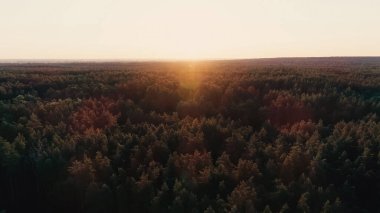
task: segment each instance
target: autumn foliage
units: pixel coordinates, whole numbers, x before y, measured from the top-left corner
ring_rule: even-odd
[[[0,212],[295,212],[379,212],[380,182],[380,58],[316,58],[312,59],[269,59],[229,61],[187,62],[25,64],[0,64]]]

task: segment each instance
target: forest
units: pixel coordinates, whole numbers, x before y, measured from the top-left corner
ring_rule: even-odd
[[[105,212],[206,212],[301,212],[380,212],[380,58],[293,58],[248,60],[109,62],[0,63],[0,212]]]

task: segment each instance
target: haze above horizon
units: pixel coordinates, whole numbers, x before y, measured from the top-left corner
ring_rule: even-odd
[[[240,0],[236,1],[218,0],[203,1],[199,0],[187,1],[164,0],[160,1],[147,0],[135,1],[109,0],[74,0],[60,1],[38,0],[34,1],[22,0],[15,1],[4,0],[0,8],[0,58],[16,60],[54,59],[77,60],[144,60],[229,59],[252,58],[342,56],[380,56],[380,30],[377,26],[380,22],[379,10],[380,2],[373,0],[356,1],[352,0],[317,1],[307,0],[292,0],[288,1],[278,0]]]

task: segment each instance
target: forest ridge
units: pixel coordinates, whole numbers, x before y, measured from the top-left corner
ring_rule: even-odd
[[[273,59],[158,62],[0,63],[0,212],[209,212],[380,212],[380,180],[380,57],[285,58]]]

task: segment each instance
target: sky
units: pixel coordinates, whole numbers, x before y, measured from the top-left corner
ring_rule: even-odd
[[[380,56],[380,0],[186,0],[32,0],[0,0],[0,59],[100,59],[104,60],[115,59],[129,60],[170,59],[204,59],[290,57],[346,56]]]

